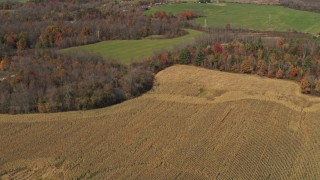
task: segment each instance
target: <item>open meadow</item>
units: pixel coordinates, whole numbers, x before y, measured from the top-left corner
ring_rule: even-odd
[[[169,39],[164,39],[155,37],[155,39],[150,38],[146,38],[141,40],[115,40],[105,41],[98,43],[83,46],[79,46],[65,49],[61,50],[61,52],[75,51],[86,51],[91,53],[95,53],[99,54],[106,59],[109,58],[114,58],[125,64],[128,64],[132,62],[136,62],[143,61],[149,57],[155,52],[160,52],[164,49],[168,50],[173,47],[179,45],[193,41],[197,37],[204,35],[204,33],[196,30],[186,29],[188,34],[180,37]]]
[[[320,32],[320,14],[318,13],[304,11],[292,9],[280,6],[268,5],[245,4],[233,3],[223,3],[217,4],[213,3],[209,4],[189,3],[183,3],[179,4],[171,4],[164,6],[154,7],[145,14],[151,15],[158,11],[172,12],[174,14],[178,14],[187,10],[194,10],[202,13],[203,17],[193,20],[198,24],[204,27],[206,23],[210,27],[225,27],[228,23],[234,28],[243,28],[257,30],[293,31],[303,32],[316,34]]]
[[[23,178],[36,179],[174,179],[320,179],[320,120],[320,98],[302,95],[298,84],[289,81],[270,79],[247,75],[227,73],[188,66],[179,65],[171,67],[157,74],[154,89],[139,97],[111,107],[89,111],[48,114],[0,115],[0,148],[0,163],[0,179],[19,179]]]

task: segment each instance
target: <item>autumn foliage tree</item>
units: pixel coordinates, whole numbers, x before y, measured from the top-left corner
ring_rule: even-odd
[[[297,67],[291,67],[288,72],[288,75],[289,79],[294,79],[297,75],[298,70]]]
[[[43,47],[54,47],[58,42],[62,40],[62,31],[58,26],[54,26],[50,25],[51,26],[47,26],[44,32],[40,35],[39,39]]]
[[[257,70],[257,74],[260,76],[264,76],[266,72],[266,66],[267,68],[265,61],[260,59],[259,61],[258,59]]]
[[[4,69],[4,64],[5,64],[4,60],[0,60],[0,70],[3,71]]]
[[[318,79],[315,79],[314,84],[314,90],[316,95],[319,95],[320,91],[320,79],[316,78]]]
[[[277,41],[278,48],[282,48],[284,44],[284,39],[282,38],[278,38]]]
[[[162,51],[161,58],[161,64],[166,64],[168,60],[168,54],[165,50],[163,53]]]
[[[309,94],[311,91],[311,85],[309,80],[307,76],[306,76],[301,80],[300,85],[301,83],[301,89],[302,93]]]
[[[276,78],[281,79],[283,78],[283,70],[280,68],[279,68],[276,74]]]
[[[155,11],[154,17],[160,19],[168,18],[168,16],[166,12],[162,11],[163,12],[158,11],[156,13]]]
[[[17,38],[16,34],[12,33],[8,34],[7,33],[4,37],[4,40],[7,45],[13,48],[17,47],[16,46],[16,38]]]
[[[189,20],[194,18],[198,16],[191,10],[186,10],[188,11],[185,11],[179,14],[178,17],[182,18],[183,19]]]
[[[4,80],[0,82],[0,89],[1,93],[0,100],[0,113],[27,113],[40,112],[44,113],[49,112],[56,112],[74,110],[80,110],[98,108],[112,105],[141,94],[151,88],[153,83],[153,75],[149,70],[145,69],[139,64],[128,66],[123,65],[111,60],[107,61],[96,55],[76,53],[78,54],[65,55],[57,54],[46,50],[42,50],[31,55],[13,57],[9,63],[10,68],[0,74],[16,74],[13,76],[7,76]]]
[[[252,61],[251,59],[247,57],[248,58],[245,58],[242,62],[240,67],[240,71],[243,73],[252,73],[253,69],[252,65]]]
[[[213,49],[214,53],[219,54],[221,54],[224,50],[223,45],[222,47],[221,43],[215,43]]]

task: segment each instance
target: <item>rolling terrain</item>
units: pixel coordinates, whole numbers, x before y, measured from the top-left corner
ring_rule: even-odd
[[[288,81],[263,78],[256,76],[226,73],[188,66],[179,65],[168,68],[157,74],[154,89],[142,96],[111,107],[91,111],[48,114],[0,115],[0,178],[5,179],[37,178],[58,179],[89,179],[216,179],[320,179],[320,167],[320,98],[302,95],[298,84]]]
[[[248,4],[230,3],[210,4],[188,3],[184,3],[180,4],[171,4],[164,6],[151,8],[151,10],[146,12],[146,14],[153,14],[157,11],[164,11],[168,13],[178,14],[187,10],[194,10],[202,13],[203,17],[195,19],[195,23],[205,26],[205,20],[208,27],[224,27],[228,24],[235,28],[242,28],[256,30],[294,31],[317,34],[315,33],[319,33],[320,25],[319,21],[320,17],[319,13],[310,12],[292,9],[280,6],[266,5]]]

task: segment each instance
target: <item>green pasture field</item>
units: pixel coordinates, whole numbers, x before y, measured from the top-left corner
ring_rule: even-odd
[[[170,4],[163,6],[155,7],[145,13],[149,15],[153,14],[157,11],[164,11],[168,13],[178,14],[187,10],[193,10],[202,13],[204,17],[195,19],[194,22],[203,26],[207,25],[209,27],[225,27],[228,23],[232,27],[259,30],[293,31],[305,32],[315,34],[320,33],[320,14],[312,12],[297,10],[275,5],[240,4],[238,3],[218,3],[220,4],[212,3],[208,4],[192,3],[181,3],[179,4]]]
[[[180,37],[169,39],[159,39],[147,38],[140,40],[117,40],[105,41],[93,44],[81,46],[73,47],[61,50],[60,52],[77,51],[85,51],[99,54],[103,57],[107,59],[108,58],[114,58],[120,61],[121,63],[128,64],[132,62],[137,62],[142,61],[151,56],[154,52],[159,51],[173,47],[193,40],[197,37],[204,35],[204,33],[196,30],[187,29],[188,34]]]

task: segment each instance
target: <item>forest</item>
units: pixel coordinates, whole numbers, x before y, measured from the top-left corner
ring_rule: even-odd
[[[0,30],[0,58],[8,54],[13,54],[17,51],[20,52],[26,49],[45,48],[64,48],[68,47],[88,44],[106,40],[123,39],[131,40],[132,39],[140,39],[152,35],[164,35],[167,37],[173,37],[181,35],[184,32],[181,30],[182,24],[178,17],[170,16],[155,18],[144,16],[142,7],[137,4],[129,2],[113,0],[114,1],[83,1],[79,2],[63,0],[57,1],[44,0],[42,1],[28,2],[22,5],[16,5],[14,11],[5,11],[0,13],[0,19],[1,23]]]
[[[52,51],[46,50],[36,50],[33,54],[29,54],[25,56],[13,57],[9,60],[1,61],[5,62],[2,66],[2,70],[13,74],[0,83],[1,94],[0,101],[0,112],[14,114],[18,113],[47,112],[55,112],[75,110],[83,110],[95,108],[104,107],[118,103],[130,98],[140,95],[150,89],[153,83],[153,74],[149,71],[147,71],[138,65],[132,65],[129,67],[120,64],[113,60],[105,60],[98,56],[89,54],[78,54],[60,55]]]
[[[292,8],[305,10],[309,10],[319,12],[320,10],[320,2],[316,0],[279,0],[279,1],[281,5],[286,6]]]
[[[18,114],[23,113],[43,113],[100,108],[115,104],[140,95],[146,92],[152,88],[154,75],[167,67],[177,64],[188,64],[216,70],[237,73],[254,74],[271,78],[286,79],[298,82],[301,86],[301,91],[306,94],[320,95],[320,47],[318,41],[310,39],[308,35],[303,38],[286,37],[270,38],[247,37],[238,35],[239,32],[252,32],[244,30],[234,29],[228,26],[222,29],[205,28],[192,24],[189,20],[199,17],[201,13],[189,10],[176,15],[170,13],[158,12],[148,16],[143,13],[145,4],[128,1],[102,1],[90,0],[74,1],[62,0],[56,1],[44,0],[42,1],[29,1],[25,3],[2,3],[0,34],[0,113]],[[125,65],[112,58],[104,59],[100,56],[95,54],[77,52],[59,53],[58,50],[63,48],[89,44],[107,40],[131,40],[140,39],[153,35],[161,35],[167,38],[177,37],[185,34],[184,28],[191,28],[206,32],[207,36],[198,39],[192,43],[187,43],[170,50],[164,50],[155,54],[142,62]]]
[[[165,51],[149,58],[145,63],[149,65],[150,71],[157,72],[165,68],[174,64],[188,64],[216,70],[235,73],[254,74],[271,78],[294,80],[300,83],[302,93],[314,95],[320,95],[320,47],[319,43],[300,40],[278,38],[274,40],[267,40],[256,37],[246,38],[235,38],[228,35],[218,34],[220,35],[210,35],[199,39],[193,44],[186,45],[171,52]]]

